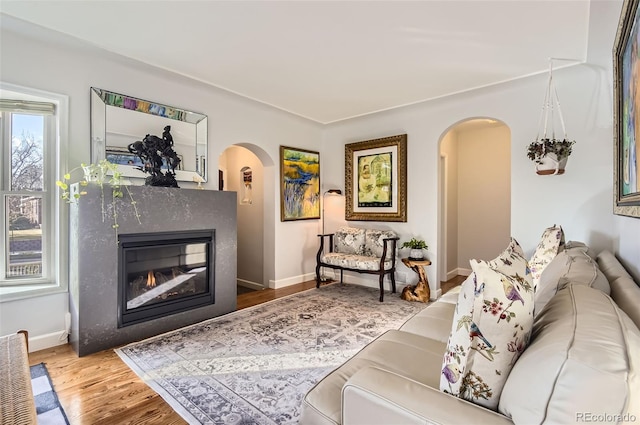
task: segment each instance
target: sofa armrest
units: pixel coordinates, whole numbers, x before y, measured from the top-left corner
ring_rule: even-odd
[[[355,373],[344,385],[342,391],[342,425],[358,424],[369,425],[398,423],[407,424],[480,424],[513,425],[512,421],[505,416],[469,402],[394,373],[374,367],[366,367]]]

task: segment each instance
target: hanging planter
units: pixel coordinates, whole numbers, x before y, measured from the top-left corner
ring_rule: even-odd
[[[548,83],[539,124],[539,131],[534,141],[528,146],[527,157],[536,163],[536,173],[540,175],[555,175],[564,173],[568,158],[572,152],[572,147],[575,143],[575,140],[569,140],[567,135],[558,97],[553,81],[552,70],[552,64],[550,59],[550,66]],[[555,108],[557,111],[557,118],[561,126],[563,138],[556,138],[554,123],[556,116]],[[551,137],[547,136],[549,127],[551,131]],[[543,136],[539,138],[541,127]]]
[[[536,141],[531,143],[528,148],[528,157],[536,163],[536,173],[540,175],[561,174],[565,173],[565,168],[568,158],[572,151],[572,145],[576,142],[565,139],[561,140],[557,139],[547,139]]]

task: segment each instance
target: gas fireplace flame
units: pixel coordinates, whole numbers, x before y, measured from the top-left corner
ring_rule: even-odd
[[[156,286],[156,280],[152,269],[148,273],[146,285],[147,288],[151,288]]]

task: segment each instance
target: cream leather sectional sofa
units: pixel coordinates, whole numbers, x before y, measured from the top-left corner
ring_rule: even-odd
[[[387,332],[369,344],[356,355],[319,382],[304,398],[300,424],[481,424],[505,424],[640,423],[640,288],[614,256],[607,250],[595,256],[581,243],[568,243],[565,250],[554,258],[541,275],[552,283],[536,296],[536,308],[530,343],[511,369],[500,397],[498,408],[494,411],[439,390],[443,361],[458,297],[457,291],[451,291],[410,319],[400,329]]]

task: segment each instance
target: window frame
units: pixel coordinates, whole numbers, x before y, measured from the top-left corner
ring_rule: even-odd
[[[7,256],[5,252],[0,259],[0,303],[6,301],[68,291],[68,210],[58,196],[55,182],[61,170],[66,168],[66,162],[61,152],[65,151],[68,131],[68,100],[67,96],[0,82],[0,98],[53,103],[55,111],[52,115],[22,110],[12,111],[19,114],[29,114],[44,115],[43,144],[43,190],[35,193],[27,191],[11,191],[9,185],[11,172],[10,168],[11,148],[4,143],[0,156],[3,167],[3,174],[0,178],[0,194],[2,198],[0,216],[2,223],[1,231],[6,243],[3,247],[3,252],[8,250],[8,226],[5,196],[30,194],[42,196],[42,221],[44,229],[42,235],[42,276],[37,278],[16,278],[6,279],[7,263]],[[10,125],[6,125],[3,118],[2,128],[3,136],[11,137]],[[3,114],[8,117],[12,112],[4,110]]]

